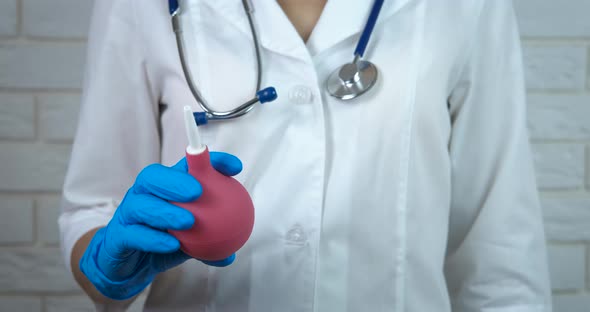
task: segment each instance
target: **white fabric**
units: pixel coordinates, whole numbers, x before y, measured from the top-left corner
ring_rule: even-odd
[[[304,43],[275,1],[254,0],[263,56],[264,86],[274,85],[280,95],[277,101],[256,107],[251,113],[237,120],[213,123],[199,129],[210,149],[233,153],[243,161],[244,171],[237,177],[251,193],[256,207],[255,231],[230,268],[212,268],[192,260],[157,277],[149,291],[145,311],[455,311],[534,312],[551,310],[544,235],[527,134],[520,42],[511,2],[476,0],[446,1],[402,0],[385,2],[365,57],[379,66],[379,81],[372,91],[348,103],[329,97],[324,87],[327,76],[338,66],[349,61],[373,1],[329,0],[308,42]],[[182,107],[188,104],[200,110],[184,81],[165,1],[100,0],[95,2],[81,117],[64,190],[63,210],[60,220],[64,256],[68,264],[73,243],[89,229],[105,224],[142,167],[157,161],[170,166],[182,157],[187,143],[182,120]],[[253,96],[256,72],[250,31],[240,1],[185,1],[183,16],[192,72],[206,98],[217,110],[229,109]]]

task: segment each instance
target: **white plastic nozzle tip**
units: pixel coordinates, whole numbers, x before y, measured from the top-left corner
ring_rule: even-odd
[[[189,144],[187,147],[187,153],[192,154],[199,154],[205,150],[205,146],[201,143],[201,139],[200,137],[198,128],[194,118],[193,112],[190,106],[184,106],[184,117],[185,127],[188,139]]]

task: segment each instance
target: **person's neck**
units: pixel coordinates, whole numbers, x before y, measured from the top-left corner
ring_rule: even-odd
[[[281,7],[304,41],[307,42],[308,39],[316,25],[321,15],[327,1],[328,0],[276,0]]]

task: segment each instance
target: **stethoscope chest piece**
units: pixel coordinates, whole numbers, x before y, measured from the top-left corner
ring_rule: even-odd
[[[378,76],[378,71],[375,65],[368,61],[358,60],[355,62],[345,64],[333,72],[329,77],[326,83],[327,91],[333,96],[342,100],[348,100],[353,99],[365,93],[374,86]]]

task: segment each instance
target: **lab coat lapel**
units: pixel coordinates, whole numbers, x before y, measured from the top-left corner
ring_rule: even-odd
[[[254,21],[258,34],[261,48],[269,50],[281,54],[304,60],[309,59],[309,55],[303,42],[296,30],[276,1],[268,0],[253,1],[254,15]],[[224,18],[223,23],[230,23],[236,28],[243,32],[246,37],[253,38],[249,26],[247,16],[242,6],[242,2],[239,0],[225,1],[201,1],[202,4],[206,5],[215,11]]]
[[[254,9],[254,18],[259,37],[261,47],[270,51],[303,60],[309,60],[310,55],[315,55],[354,35],[360,34],[364,27],[374,1],[370,0],[328,0],[326,5],[306,45],[277,2],[270,0],[252,0]],[[252,38],[248,24],[247,17],[239,0],[227,1],[196,1],[208,6],[224,18],[224,22],[229,23],[244,33],[245,36]],[[385,0],[381,13],[377,22],[378,24],[397,12],[408,4],[416,0]],[[353,52],[351,50],[351,60]]]
[[[309,60],[309,54],[303,40],[278,3],[272,0],[254,0],[255,12],[255,16],[261,39],[261,45],[266,48],[275,52],[303,60]]]
[[[357,41],[365,25],[374,1],[372,0],[332,0],[327,2],[323,12],[307,43],[308,50],[311,55],[316,55],[327,49],[352,36],[356,36]],[[377,21],[377,25],[396,13],[401,9],[414,0],[385,0]],[[351,51],[351,62],[354,51]]]

